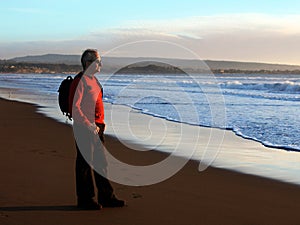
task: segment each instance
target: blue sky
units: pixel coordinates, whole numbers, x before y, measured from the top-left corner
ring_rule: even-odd
[[[0,1],[0,27],[2,31],[0,37],[0,58],[8,58],[17,56],[51,53],[80,54],[85,47],[94,47],[100,49],[105,53],[118,46],[127,42],[138,41],[145,39],[169,41],[190,49],[206,59],[213,59],[270,62],[279,63],[300,64],[300,50],[299,46],[300,40],[300,1],[293,0],[281,1],[272,0],[248,1],[192,1],[188,0],[182,1],[138,1],[134,0],[128,1],[73,1],[54,0],[32,1],[10,0],[12,1]],[[173,52],[169,53],[161,56],[169,57]],[[128,52],[129,55],[135,56],[135,52]]]

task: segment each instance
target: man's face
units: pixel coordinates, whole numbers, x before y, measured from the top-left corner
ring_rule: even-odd
[[[100,72],[102,65],[101,57],[98,54],[96,58],[94,61],[92,61],[88,62],[86,72],[88,74],[94,74]]]
[[[98,55],[97,59],[92,63],[95,64],[95,70],[98,72],[100,72],[102,65],[101,57],[99,56]]]

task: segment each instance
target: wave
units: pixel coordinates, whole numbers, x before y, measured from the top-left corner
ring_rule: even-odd
[[[273,92],[290,93],[295,94],[300,93],[300,84],[292,81],[287,81],[279,83],[243,83],[239,81],[231,81],[223,83],[220,84],[221,88],[226,89],[232,89],[251,90],[255,90]]]
[[[135,76],[119,77],[109,80],[105,80],[104,100],[108,103],[125,105],[138,110],[142,113],[176,122],[207,127],[214,127],[231,130],[240,136],[257,141],[269,147],[278,148],[282,148],[287,150],[300,151],[300,145],[296,133],[299,126],[299,120],[289,118],[296,117],[298,107],[300,103],[300,81],[299,77],[286,77],[280,78],[274,77],[266,79],[258,78],[248,79],[245,77],[225,77],[223,80],[201,79],[194,81],[189,80],[184,77],[171,77],[167,79],[164,77],[140,77],[144,79],[139,79]],[[2,75],[0,81],[0,86],[14,87],[27,89],[38,92],[42,96],[41,92],[56,96],[58,87],[60,83],[67,75],[56,75]],[[218,96],[220,86],[222,93],[225,98],[228,123],[223,125],[211,123],[212,118],[210,108],[206,95],[214,96]],[[277,111],[279,112],[272,114],[274,121],[278,121],[276,125],[271,129],[275,131],[271,135],[262,137],[257,134],[257,127],[255,124],[261,121],[268,122],[267,117],[271,116],[267,113]],[[199,118],[188,117],[191,101],[185,97],[190,96],[192,101],[192,106],[198,110]],[[286,124],[291,121],[288,125],[288,136],[291,138],[287,141],[282,137],[275,132],[281,134],[282,132],[279,128]],[[187,112],[183,120],[177,112],[177,109]],[[279,101],[265,101],[265,99],[277,100]],[[218,99],[213,98],[217,106]],[[263,131],[268,128],[258,127]],[[238,128],[247,125],[245,129]],[[181,95],[181,93],[190,94],[192,95]],[[285,117],[282,115],[290,115],[290,117]],[[121,91],[126,87],[126,92]],[[247,116],[251,114],[251,120]],[[46,98],[42,101],[49,101]]]
[[[278,144],[274,143],[271,141],[264,141],[260,139],[255,137],[255,135],[248,135],[242,132],[239,128],[226,125],[225,126],[216,126],[210,125],[203,123],[197,123],[189,121],[181,121],[180,119],[171,117],[160,113],[156,113],[152,112],[149,110],[142,107],[139,107],[135,105],[127,104],[123,104],[111,102],[109,103],[113,104],[126,106],[139,111],[140,113],[159,118],[167,120],[173,122],[185,124],[194,126],[198,126],[212,128],[218,129],[227,130],[234,132],[236,135],[249,140],[255,141],[260,143],[266,147],[288,151],[300,152],[300,148],[296,145],[290,145]]]
[[[263,141],[258,138],[255,137],[251,135],[251,136],[244,134],[240,129],[236,128],[229,128],[229,127],[225,129],[228,130],[230,130],[234,132],[236,135],[241,137],[245,139],[252,140],[260,143],[266,147],[277,149],[282,149],[288,151],[300,152],[300,150],[299,146],[293,145],[276,144],[270,141]]]

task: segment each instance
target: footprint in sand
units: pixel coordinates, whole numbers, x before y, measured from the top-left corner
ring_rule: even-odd
[[[144,197],[140,194],[136,193],[132,193],[132,198],[141,198]]]

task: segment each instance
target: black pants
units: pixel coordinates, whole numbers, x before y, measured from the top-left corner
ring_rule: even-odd
[[[93,157],[92,155],[102,150],[100,149],[94,149],[99,145],[95,144],[99,138],[83,128],[81,128],[80,133],[80,138],[83,138],[86,142],[83,144],[81,142],[79,146],[76,144],[77,153],[76,164],[76,188],[77,198],[83,200],[87,200],[91,199],[95,196],[94,183],[98,191],[98,201],[100,204],[111,199],[115,197],[113,193],[113,189],[108,179],[103,176],[94,170],[92,166],[86,161],[87,156],[83,157],[83,155],[79,149],[80,145],[81,149],[84,145],[84,151],[86,151]],[[107,160],[101,156],[105,156],[103,155],[98,156],[103,158],[100,159],[102,160],[98,160],[94,163],[100,163],[105,164]],[[104,140],[102,132],[99,135],[103,145]]]

